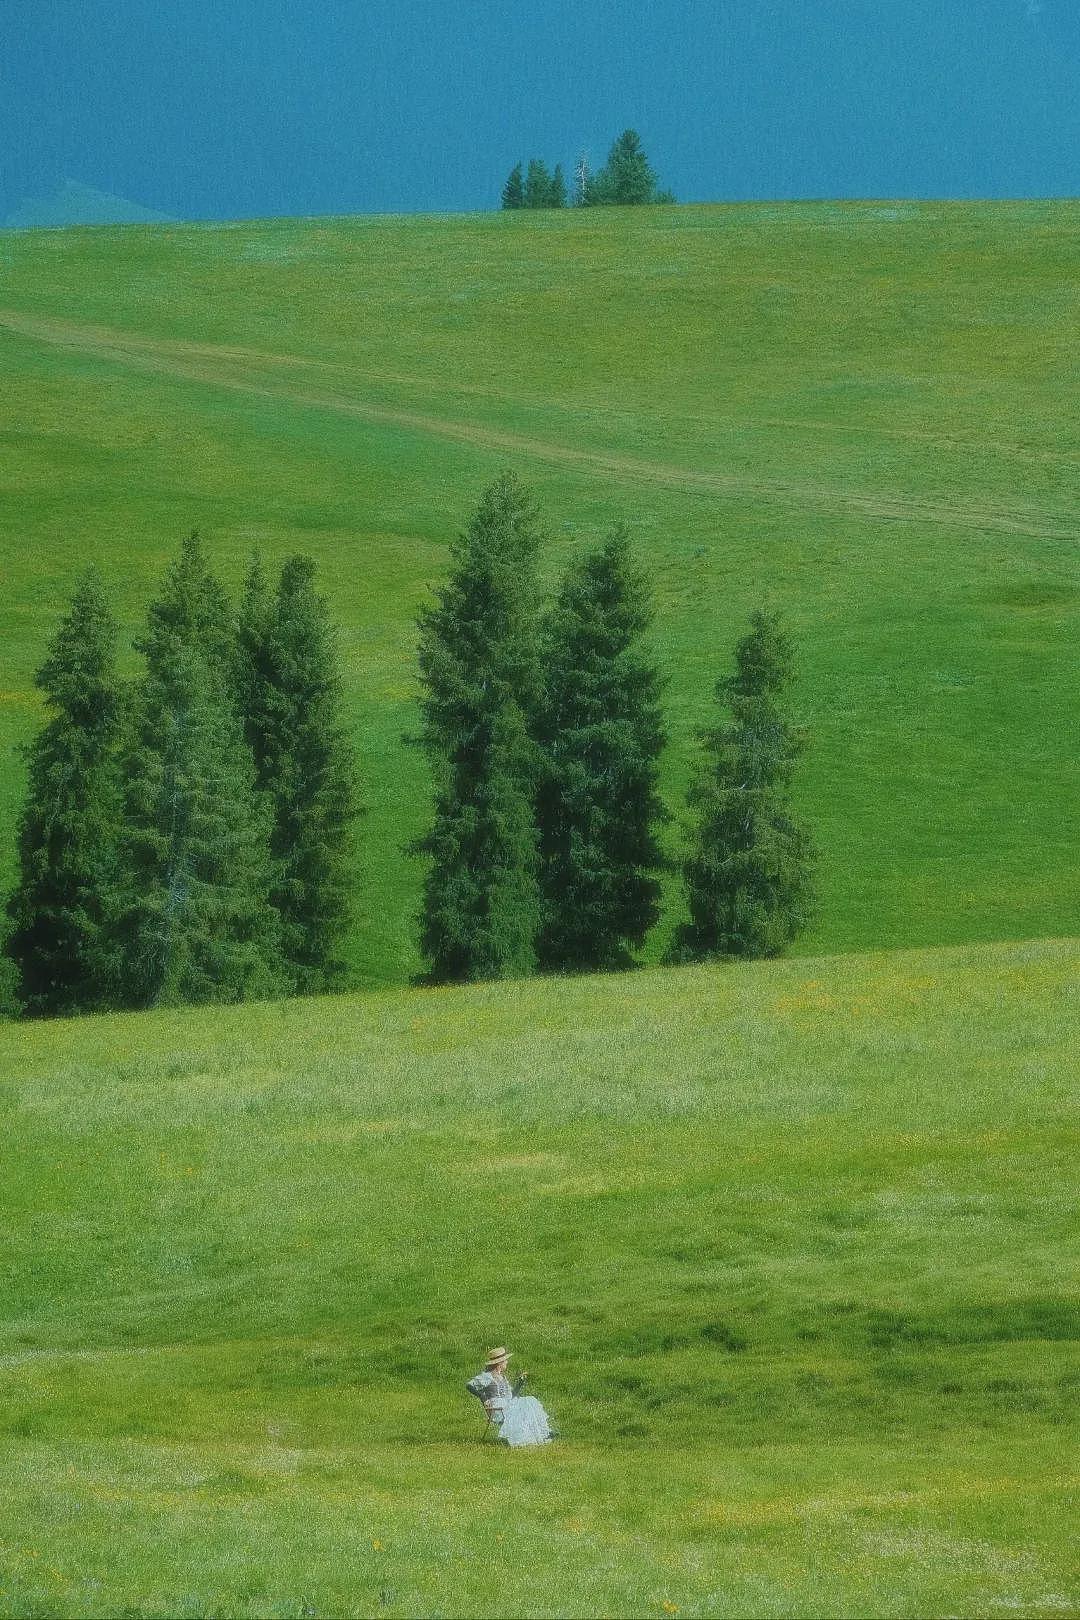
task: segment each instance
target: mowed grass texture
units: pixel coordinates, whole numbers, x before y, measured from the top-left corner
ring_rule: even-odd
[[[0,1361],[0,1611],[12,1615],[1071,1615],[1080,1603],[1075,1564],[1078,1359],[1075,1056],[1080,1040],[1080,944],[1047,941],[453,990],[397,991],[339,1000],[6,1027],[3,1050],[0,1216],[5,1237]],[[481,1443],[482,1415],[461,1387],[491,1340],[510,1343],[563,1434],[542,1453],[505,1453]]]
[[[31,232],[0,234],[0,734],[0,859],[8,873],[23,773],[9,746],[29,737],[39,715],[30,681],[80,567],[94,557],[110,581],[129,642],[163,566],[192,524],[203,528],[224,579],[235,586],[255,545],[273,562],[298,548],[315,555],[341,628],[349,707],[370,796],[353,962],[363,982],[401,982],[416,970],[414,914],[421,872],[402,850],[426,819],[424,763],[399,740],[415,727],[414,614],[447,569],[447,546],[488,479],[509,464],[534,486],[548,517],[547,582],[614,520],[628,519],[654,577],[672,737],[664,788],[677,806],[712,689],[752,608],[766,600],[787,614],[801,649],[800,711],[815,740],[797,791],[822,846],[821,912],[806,953],[1073,933],[1080,913],[1080,767],[1076,745],[1080,416],[1073,338],[1080,312],[1080,204],[807,204]]]

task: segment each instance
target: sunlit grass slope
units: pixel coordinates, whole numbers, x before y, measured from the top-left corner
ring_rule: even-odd
[[[423,765],[399,744],[414,722],[413,626],[416,609],[445,571],[447,544],[486,480],[508,463],[534,484],[550,519],[547,578],[618,517],[630,520],[655,576],[672,733],[667,790],[681,796],[693,732],[750,610],[765,598],[790,615],[806,669],[800,703],[815,737],[800,796],[823,844],[822,912],[807,952],[1073,933],[1080,910],[1080,765],[1076,742],[1080,417],[1074,335],[1080,320],[1080,204],[749,206],[0,234],[0,748],[0,858],[7,864],[22,773],[6,750],[35,724],[30,676],[83,559],[102,562],[131,634],[163,562],[192,524],[207,532],[224,575],[235,583],[256,544],[273,560],[299,546],[316,555],[342,628],[350,707],[370,786],[365,883],[367,913],[353,956],[369,981],[401,981],[415,966],[412,917],[420,874],[400,852],[424,816]]]
[[[1080,944],[1051,941],[494,987],[5,1028],[2,1063],[0,1394],[0,1611],[20,1615],[210,1614],[1061,1615],[1075,1613],[1077,1286],[1075,1055],[1080,1043]],[[506,1454],[480,1444],[481,1416],[461,1386],[492,1339],[513,1345],[564,1434],[543,1454]]]

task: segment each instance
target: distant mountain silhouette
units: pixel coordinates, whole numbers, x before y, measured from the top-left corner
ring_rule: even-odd
[[[67,179],[51,193],[41,198],[24,200],[3,222],[5,228],[58,227],[76,225],[142,223],[172,223],[173,217],[119,197],[94,189]]]

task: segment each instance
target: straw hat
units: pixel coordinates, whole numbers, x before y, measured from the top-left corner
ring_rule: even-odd
[[[495,1347],[487,1352],[485,1366],[489,1367],[498,1362],[509,1359],[512,1353],[504,1347]]]

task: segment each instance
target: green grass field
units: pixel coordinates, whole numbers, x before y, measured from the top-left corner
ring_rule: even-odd
[[[592,1615],[1066,1616],[1080,1608],[1076,1571],[1078,1338],[1075,1057],[1080,1039],[1080,944],[1048,941],[441,991],[395,990],[331,1001],[6,1027],[0,1201],[6,1255],[0,1275],[0,1612],[13,1616]],[[492,1338],[513,1345],[564,1435],[542,1453],[505,1453],[481,1444],[481,1414],[461,1386]]]
[[[102,564],[130,642],[161,569],[194,524],[234,586],[252,549],[312,552],[334,603],[369,802],[353,963],[367,994],[331,1000],[0,1028],[0,1614],[18,1616],[1062,1616],[1078,1614],[1076,1071],[1080,1024],[1080,795],[1077,680],[1080,403],[1075,357],[1080,203],[683,208],[0,234],[0,883],[8,876],[23,771],[11,751],[40,721],[31,677],[85,560]],[[414,621],[483,482],[508,465],[533,484],[549,519],[545,577],[624,517],[654,573],[672,735],[665,789],[676,806],[713,683],[754,605],[782,606],[802,649],[801,711],[815,738],[798,797],[822,844],[822,914],[792,962],[437,991],[408,989],[420,871],[401,851],[426,816],[423,764],[400,740],[415,724]],[[513,1344],[564,1436],[543,1453],[511,1454],[481,1443],[482,1417],[461,1386],[492,1338]]]
[[[1080,757],[1076,748],[1080,401],[1072,338],[1080,313],[1080,203],[822,204],[313,221],[0,234],[0,752],[28,737],[37,719],[30,678],[83,560],[100,560],[131,634],[164,563],[192,524],[205,530],[226,580],[236,583],[255,544],[273,560],[299,547],[316,556],[342,628],[349,701],[368,781],[363,918],[351,953],[362,984],[402,983],[416,968],[413,917],[420,873],[401,850],[425,818],[423,763],[399,743],[414,721],[413,617],[445,566],[447,544],[487,479],[508,464],[534,485],[550,520],[547,577],[616,518],[629,519],[655,576],[672,737],[665,785],[679,803],[695,726],[752,607],[767,599],[789,614],[804,660],[801,706],[816,741],[799,793],[823,847],[821,915],[806,953],[1075,933],[1080,912]],[[0,774],[0,875],[7,872],[22,770],[7,762]]]

